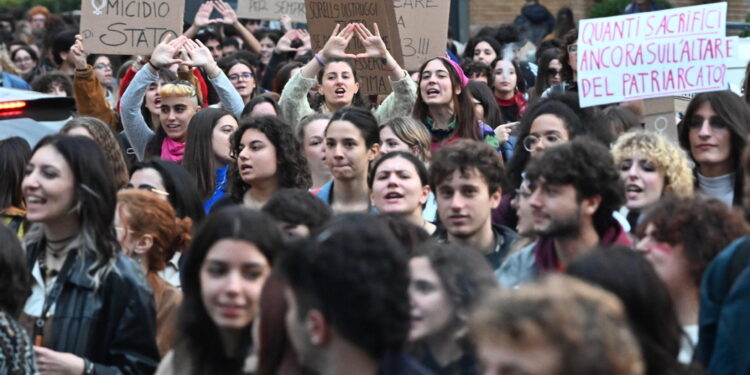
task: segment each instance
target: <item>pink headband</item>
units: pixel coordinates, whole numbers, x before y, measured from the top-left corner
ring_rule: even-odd
[[[465,88],[469,81],[468,77],[467,77],[462,69],[459,64],[452,60],[448,58],[442,56],[438,57],[446,61],[453,67],[457,74],[459,78],[460,84],[462,88]]]

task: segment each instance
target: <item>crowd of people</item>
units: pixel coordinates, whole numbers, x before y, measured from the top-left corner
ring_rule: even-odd
[[[147,57],[89,54],[75,24],[38,6],[0,33],[7,50],[0,49],[3,85],[75,98],[77,114],[58,131],[33,144],[18,136],[0,140],[0,286],[0,374],[321,374],[566,374],[589,375],[750,374],[749,321],[744,308],[750,304],[750,225],[742,212],[750,206],[750,149],[750,100],[728,90],[694,94],[677,127],[677,139],[644,129],[642,101],[581,109],[576,88],[576,28],[570,9],[562,8],[555,19],[538,1],[530,0],[515,23],[483,28],[464,45],[449,40],[445,55],[430,58],[414,71],[407,71],[389,52],[376,24],[338,24],[320,51],[313,50],[309,33],[281,15],[280,30],[258,20],[241,20],[225,1],[205,1],[182,36],[164,38]],[[388,74],[392,93],[378,96],[364,92],[355,60],[379,58]],[[355,38],[366,50],[356,56],[346,49]]]

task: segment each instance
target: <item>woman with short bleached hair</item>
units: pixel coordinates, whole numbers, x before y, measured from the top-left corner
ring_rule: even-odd
[[[663,195],[673,195],[679,197],[691,197],[694,192],[694,177],[691,163],[688,159],[686,153],[677,145],[662,135],[652,132],[628,132],[619,137],[612,147],[612,152],[615,162],[619,169],[621,179],[625,186],[627,216],[632,228],[636,228],[639,221]]]

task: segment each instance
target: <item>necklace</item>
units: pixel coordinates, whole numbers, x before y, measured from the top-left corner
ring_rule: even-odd
[[[62,257],[63,255],[67,253],[66,248],[72,240],[77,234],[66,238],[54,241],[51,240],[47,240],[45,246],[45,251],[49,251],[49,253],[53,258],[58,259]]]
[[[45,281],[47,281],[55,277],[59,274],[59,270],[55,269],[52,269],[47,266],[45,258],[46,258],[46,248],[45,251],[41,252],[38,261],[41,273]],[[55,257],[54,253],[52,257]]]

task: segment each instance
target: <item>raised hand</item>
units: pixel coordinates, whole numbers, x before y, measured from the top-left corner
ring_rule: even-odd
[[[87,65],[86,59],[87,55],[84,48],[83,43],[83,37],[79,34],[75,36],[76,42],[70,47],[70,55],[72,56],[74,64],[77,70],[81,70],[86,69]]]
[[[212,12],[214,8],[214,4],[211,0],[206,2],[202,3],[197,12],[194,19],[193,25],[198,28],[202,28],[207,26],[213,22],[209,19]]]
[[[208,48],[199,40],[187,40],[185,44],[184,43],[184,48],[188,56],[188,57],[183,63],[190,66],[195,67],[205,67],[215,62],[212,55]]]
[[[183,36],[182,36],[170,41],[172,35],[167,35],[156,47],[151,55],[150,62],[154,67],[162,67],[171,65],[175,63],[183,63],[182,59],[176,57],[182,47],[190,40]]]
[[[298,48],[298,52],[304,52],[308,50],[312,50],[311,38],[308,30],[296,30],[298,31],[297,35],[299,39],[303,42],[303,46]]]
[[[347,24],[344,28],[340,30],[340,26],[338,23],[335,27],[331,36],[324,46],[320,53],[326,60],[340,58],[356,58],[357,56],[353,54],[346,53],[346,49],[354,34],[354,30],[355,24]]]
[[[232,7],[227,3],[221,0],[214,2],[214,8],[222,15],[222,19],[217,21],[227,25],[231,25],[235,24],[238,20],[236,13]]]
[[[292,30],[292,21],[290,16],[286,14],[282,14],[279,20],[284,30],[288,31]]]
[[[372,24],[374,25],[375,34],[373,34],[368,30],[364,24],[358,23],[354,27],[354,31],[355,31],[362,44],[365,48],[365,52],[356,55],[356,58],[383,58],[387,57],[389,53],[385,44],[381,37],[377,23]]]
[[[290,52],[298,50],[292,47],[291,45],[294,40],[298,38],[298,30],[289,30],[281,37],[277,43],[275,48],[277,52]]]

